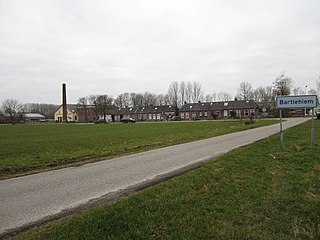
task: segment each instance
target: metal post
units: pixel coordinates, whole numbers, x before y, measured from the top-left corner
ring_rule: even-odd
[[[314,148],[315,143],[314,128],[314,114],[315,112],[313,107],[312,110],[312,122],[311,137],[311,144],[312,142],[311,147]]]
[[[305,116],[303,117],[307,117],[307,108],[303,109],[305,110]],[[305,96],[307,93],[307,84],[305,87]]]
[[[280,142],[281,150],[284,150],[284,145],[283,134],[282,119],[282,111],[280,108]]]

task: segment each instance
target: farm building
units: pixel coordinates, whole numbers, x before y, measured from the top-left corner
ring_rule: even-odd
[[[116,109],[113,113],[113,120],[116,122],[120,121],[123,118],[132,118],[136,120],[137,121],[161,121],[171,119],[173,115],[174,116],[177,111],[178,110],[174,107],[170,105],[165,105],[161,106],[155,106],[139,107],[133,108],[135,107],[120,108]]]
[[[39,122],[43,120],[45,120],[45,116],[42,115],[38,113],[25,113],[21,116],[23,116],[23,120],[26,122]]]
[[[238,118],[245,118],[254,117],[258,116],[259,112],[259,107],[252,99],[247,101],[237,101],[215,102],[205,102],[191,103],[185,104],[181,107],[179,111],[179,115],[182,120],[204,120],[215,119]]]
[[[68,122],[78,122],[78,116],[77,111],[78,105],[76,104],[67,104],[67,118]],[[54,120],[57,122],[63,122],[63,105],[59,105],[61,106],[55,111],[54,116]]]

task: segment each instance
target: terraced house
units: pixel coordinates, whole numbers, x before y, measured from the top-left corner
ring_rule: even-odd
[[[256,102],[251,100],[249,101],[239,101],[217,102],[209,102],[189,103],[185,104],[179,109],[178,109],[172,105],[138,107],[132,107],[118,108],[114,106],[108,106],[105,111],[105,117],[108,122],[120,122],[122,118],[131,118],[137,121],[162,121],[171,120],[178,115],[183,120],[208,120],[217,119],[257,117],[259,113],[259,107]],[[99,109],[92,105],[88,105],[86,106],[78,106],[77,111],[79,122],[95,122],[96,120],[104,118],[103,114],[99,112]]]
[[[129,118],[129,117],[134,119],[137,121],[158,121],[169,120],[177,113],[177,109],[174,107],[170,105],[165,105],[163,106],[153,106],[139,107],[135,107],[119,108],[118,110],[114,110],[113,114],[114,116],[114,121],[117,122],[121,120],[123,118]]]
[[[254,117],[258,116],[259,112],[259,107],[255,101],[249,100],[247,101],[237,101],[215,102],[207,102],[189,103],[185,104],[181,107],[179,111],[179,115],[182,120],[204,120],[217,119],[240,118],[247,118]]]

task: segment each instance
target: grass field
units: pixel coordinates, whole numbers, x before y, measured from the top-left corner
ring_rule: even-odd
[[[318,144],[312,152],[310,148],[310,121],[284,132],[286,151],[279,151],[279,134],[246,147],[233,151],[198,169],[181,176],[149,188],[135,195],[123,199],[113,204],[108,204],[85,211],[47,225],[32,230],[17,237],[19,239],[320,239],[320,150]],[[320,121],[316,121],[316,143],[320,143]]]
[[[1,149],[0,154],[0,179],[2,179],[21,174],[51,169],[109,158],[125,154],[129,154],[137,152],[205,138],[275,123],[275,121],[259,121],[255,124],[249,125],[244,125],[238,121],[208,121],[206,122],[177,122],[155,123],[131,124],[103,124],[99,125],[89,124],[56,124],[46,125],[42,124],[32,125],[6,125],[0,126],[1,137],[0,142]]]

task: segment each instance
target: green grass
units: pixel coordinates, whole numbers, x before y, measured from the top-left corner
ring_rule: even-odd
[[[85,163],[113,157],[125,154],[129,154],[147,150],[219,135],[275,123],[274,121],[259,121],[255,124],[249,125],[244,125],[238,121],[210,121],[206,122],[181,122],[159,123],[127,124],[107,124],[98,125],[90,124],[82,125],[78,124],[24,125],[6,125],[0,126],[1,137],[0,142],[1,149],[0,154],[0,179],[2,179],[21,174]]]
[[[94,208],[54,222],[18,236],[18,239],[320,239],[320,157],[319,144],[312,152],[310,148],[310,121],[284,132],[286,151],[280,151],[278,134],[246,147],[233,151],[198,169],[183,175],[149,188],[135,195],[122,199],[115,203]],[[320,143],[320,121],[316,121],[316,143]]]

